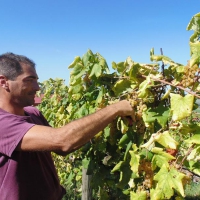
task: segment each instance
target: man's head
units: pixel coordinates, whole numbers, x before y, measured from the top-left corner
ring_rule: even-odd
[[[18,76],[23,73],[23,71],[21,65],[22,64],[26,64],[34,68],[35,68],[35,63],[33,61],[26,57],[21,55],[17,55],[12,53],[7,53],[0,55],[0,75],[4,75],[7,79],[11,80],[15,80],[17,77]]]
[[[34,99],[36,92],[40,89],[38,83],[38,76],[35,69],[35,64],[33,61],[26,57],[21,55],[17,55],[12,53],[5,53],[7,54],[0,55],[0,94],[1,102],[13,108],[22,108],[26,106],[29,106],[34,104]]]

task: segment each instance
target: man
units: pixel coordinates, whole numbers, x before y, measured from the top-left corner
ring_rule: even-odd
[[[49,126],[46,120],[43,116],[37,109],[33,107],[35,94],[39,90],[38,81],[38,76],[36,72],[34,62],[24,56],[18,55],[11,53],[0,55],[0,142],[0,200],[60,200],[65,193],[65,191],[60,185],[51,156],[51,152],[55,152],[62,155],[66,155],[71,152],[74,151],[89,141],[96,134],[103,129],[114,119],[119,116],[131,116],[134,120],[134,113],[129,102],[125,100],[111,105],[83,118],[73,121],[60,128],[53,128]]]

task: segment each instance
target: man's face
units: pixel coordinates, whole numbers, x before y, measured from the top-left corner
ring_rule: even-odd
[[[17,77],[14,81],[8,80],[10,93],[11,97],[11,101],[13,105],[19,106],[21,107],[30,106],[34,104],[34,99],[36,92],[40,89],[37,81],[38,79],[37,73],[36,72],[34,68],[26,64],[21,64],[23,72],[22,74]]]

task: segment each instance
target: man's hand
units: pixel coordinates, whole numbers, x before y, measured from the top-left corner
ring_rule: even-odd
[[[122,117],[126,116],[127,117],[131,117],[132,120],[135,121],[135,114],[133,109],[129,101],[127,100],[123,100],[118,102],[114,104],[113,104],[116,108],[118,111],[118,115]]]

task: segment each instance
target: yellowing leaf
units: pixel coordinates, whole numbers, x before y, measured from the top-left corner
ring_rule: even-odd
[[[177,121],[185,118],[191,115],[193,107],[194,100],[194,96],[190,94],[188,94],[184,97],[178,94],[174,94],[172,92],[170,95],[171,99],[171,103],[172,119],[175,121]]]
[[[191,53],[190,66],[191,67],[196,64],[199,64],[200,62],[200,43],[199,41],[197,42],[193,42],[195,43],[190,42],[190,49]]]
[[[193,160],[197,161],[200,160],[200,146],[198,145],[197,147],[193,149],[187,158],[187,160]]]
[[[200,33],[200,13],[198,13],[194,15],[190,21],[187,27],[187,30],[194,30],[196,32]]]
[[[156,137],[156,141],[162,145],[167,148],[176,149],[178,144],[179,143],[175,141],[170,135],[168,131],[164,131],[166,132],[161,133],[157,139]]]
[[[169,161],[176,158],[174,158],[174,157],[166,152],[164,152],[162,148],[154,147],[151,151],[153,154],[154,152],[153,160],[152,158],[152,163],[153,169],[156,169],[157,165],[160,168],[164,167],[162,166],[167,166],[168,168],[169,164]]]
[[[130,200],[146,200],[147,198],[147,193],[145,191],[141,191],[136,193],[132,191],[130,193]]]
[[[162,96],[161,100],[167,99],[169,97],[171,90],[170,89]]]
[[[170,199],[174,194],[174,190],[178,191],[182,196],[186,196],[184,194],[183,184],[182,186],[182,180],[185,176],[185,175],[177,171],[177,169],[173,168],[169,169],[164,165],[156,175],[154,176],[154,180],[158,182],[157,183],[156,190],[160,191],[161,195],[161,198],[159,199]]]
[[[131,157],[130,163],[131,169],[135,174],[138,174],[138,170],[140,158],[141,157],[133,152],[135,151],[129,151],[129,152],[131,156]]]
[[[188,143],[200,144],[200,134],[194,134],[192,137],[186,140],[184,141]]]

